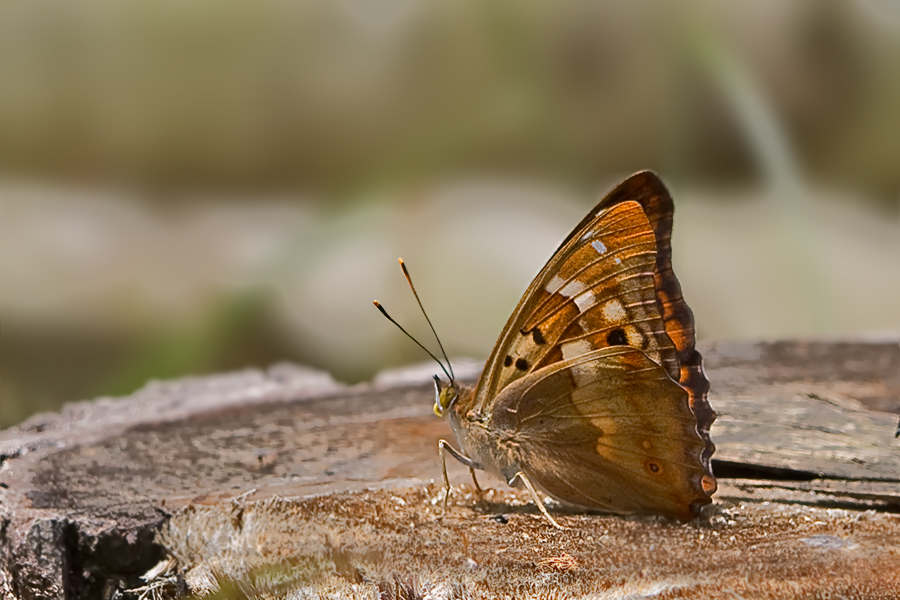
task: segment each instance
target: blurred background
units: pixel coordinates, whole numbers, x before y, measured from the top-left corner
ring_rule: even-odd
[[[630,173],[647,167],[659,171],[675,195],[674,264],[703,338],[897,338],[900,331],[900,4],[894,0],[716,2],[712,0],[605,2],[530,2],[519,0],[296,0],[12,1],[0,7],[0,427],[70,401],[134,391],[148,380],[293,361],[324,369],[346,382],[366,380],[379,370],[425,358],[370,305],[376,297],[425,344],[434,345],[395,260],[403,255],[449,353],[484,359],[523,290],[566,234],[610,187]]]

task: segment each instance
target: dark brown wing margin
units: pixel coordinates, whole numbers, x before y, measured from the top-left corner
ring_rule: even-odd
[[[709,437],[709,428],[717,416],[707,401],[709,383],[703,371],[702,358],[695,348],[695,331],[693,314],[683,298],[680,285],[673,271],[670,246],[674,208],[671,196],[658,175],[649,170],[639,172],[631,176],[610,191],[560,245],[564,245],[602,210],[623,202],[634,201],[641,205],[654,231],[657,242],[657,271],[655,275],[657,300],[666,330],[676,347],[681,370],[679,382],[688,392],[690,404],[698,422],[698,430],[706,444],[702,457],[704,465],[711,475],[710,460],[715,448]]]

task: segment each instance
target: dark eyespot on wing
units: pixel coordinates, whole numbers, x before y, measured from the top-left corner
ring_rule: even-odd
[[[532,338],[536,344],[542,345],[546,343],[546,341],[543,336],[539,328],[535,327],[531,332]]]
[[[607,342],[610,346],[623,345],[627,345],[627,338],[625,332],[622,328],[616,328],[609,333],[607,337]]]
[[[515,364],[516,368],[520,370],[525,371],[528,369],[528,362],[524,358],[520,358],[516,360]]]
[[[511,366],[513,361],[511,356],[507,355],[504,360],[504,366],[507,367]]]

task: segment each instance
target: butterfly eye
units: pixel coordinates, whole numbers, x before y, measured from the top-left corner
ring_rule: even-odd
[[[439,377],[435,374],[434,378],[435,386],[435,396],[434,411],[437,416],[442,417],[445,411],[452,407],[459,395],[459,390],[451,380],[449,387],[442,388]]]

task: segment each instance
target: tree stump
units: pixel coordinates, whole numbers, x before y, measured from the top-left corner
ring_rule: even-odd
[[[436,440],[452,436],[447,424],[432,415],[431,367],[390,374],[363,385],[343,386],[322,373],[292,365],[151,384],[130,397],[69,404],[58,414],[38,415],[19,427],[0,432],[0,598],[179,598],[219,593],[218,597],[513,598],[566,597],[763,598],[822,597],[896,598],[900,594],[900,442],[894,437],[900,400],[900,346],[896,343],[778,343],[716,343],[701,345],[712,386],[710,402],[719,415],[712,429],[719,492],[696,521],[684,525],[653,517],[624,517],[555,510],[564,532],[551,528],[526,495],[482,474],[480,493],[463,466],[448,462],[453,492],[445,509]]]

